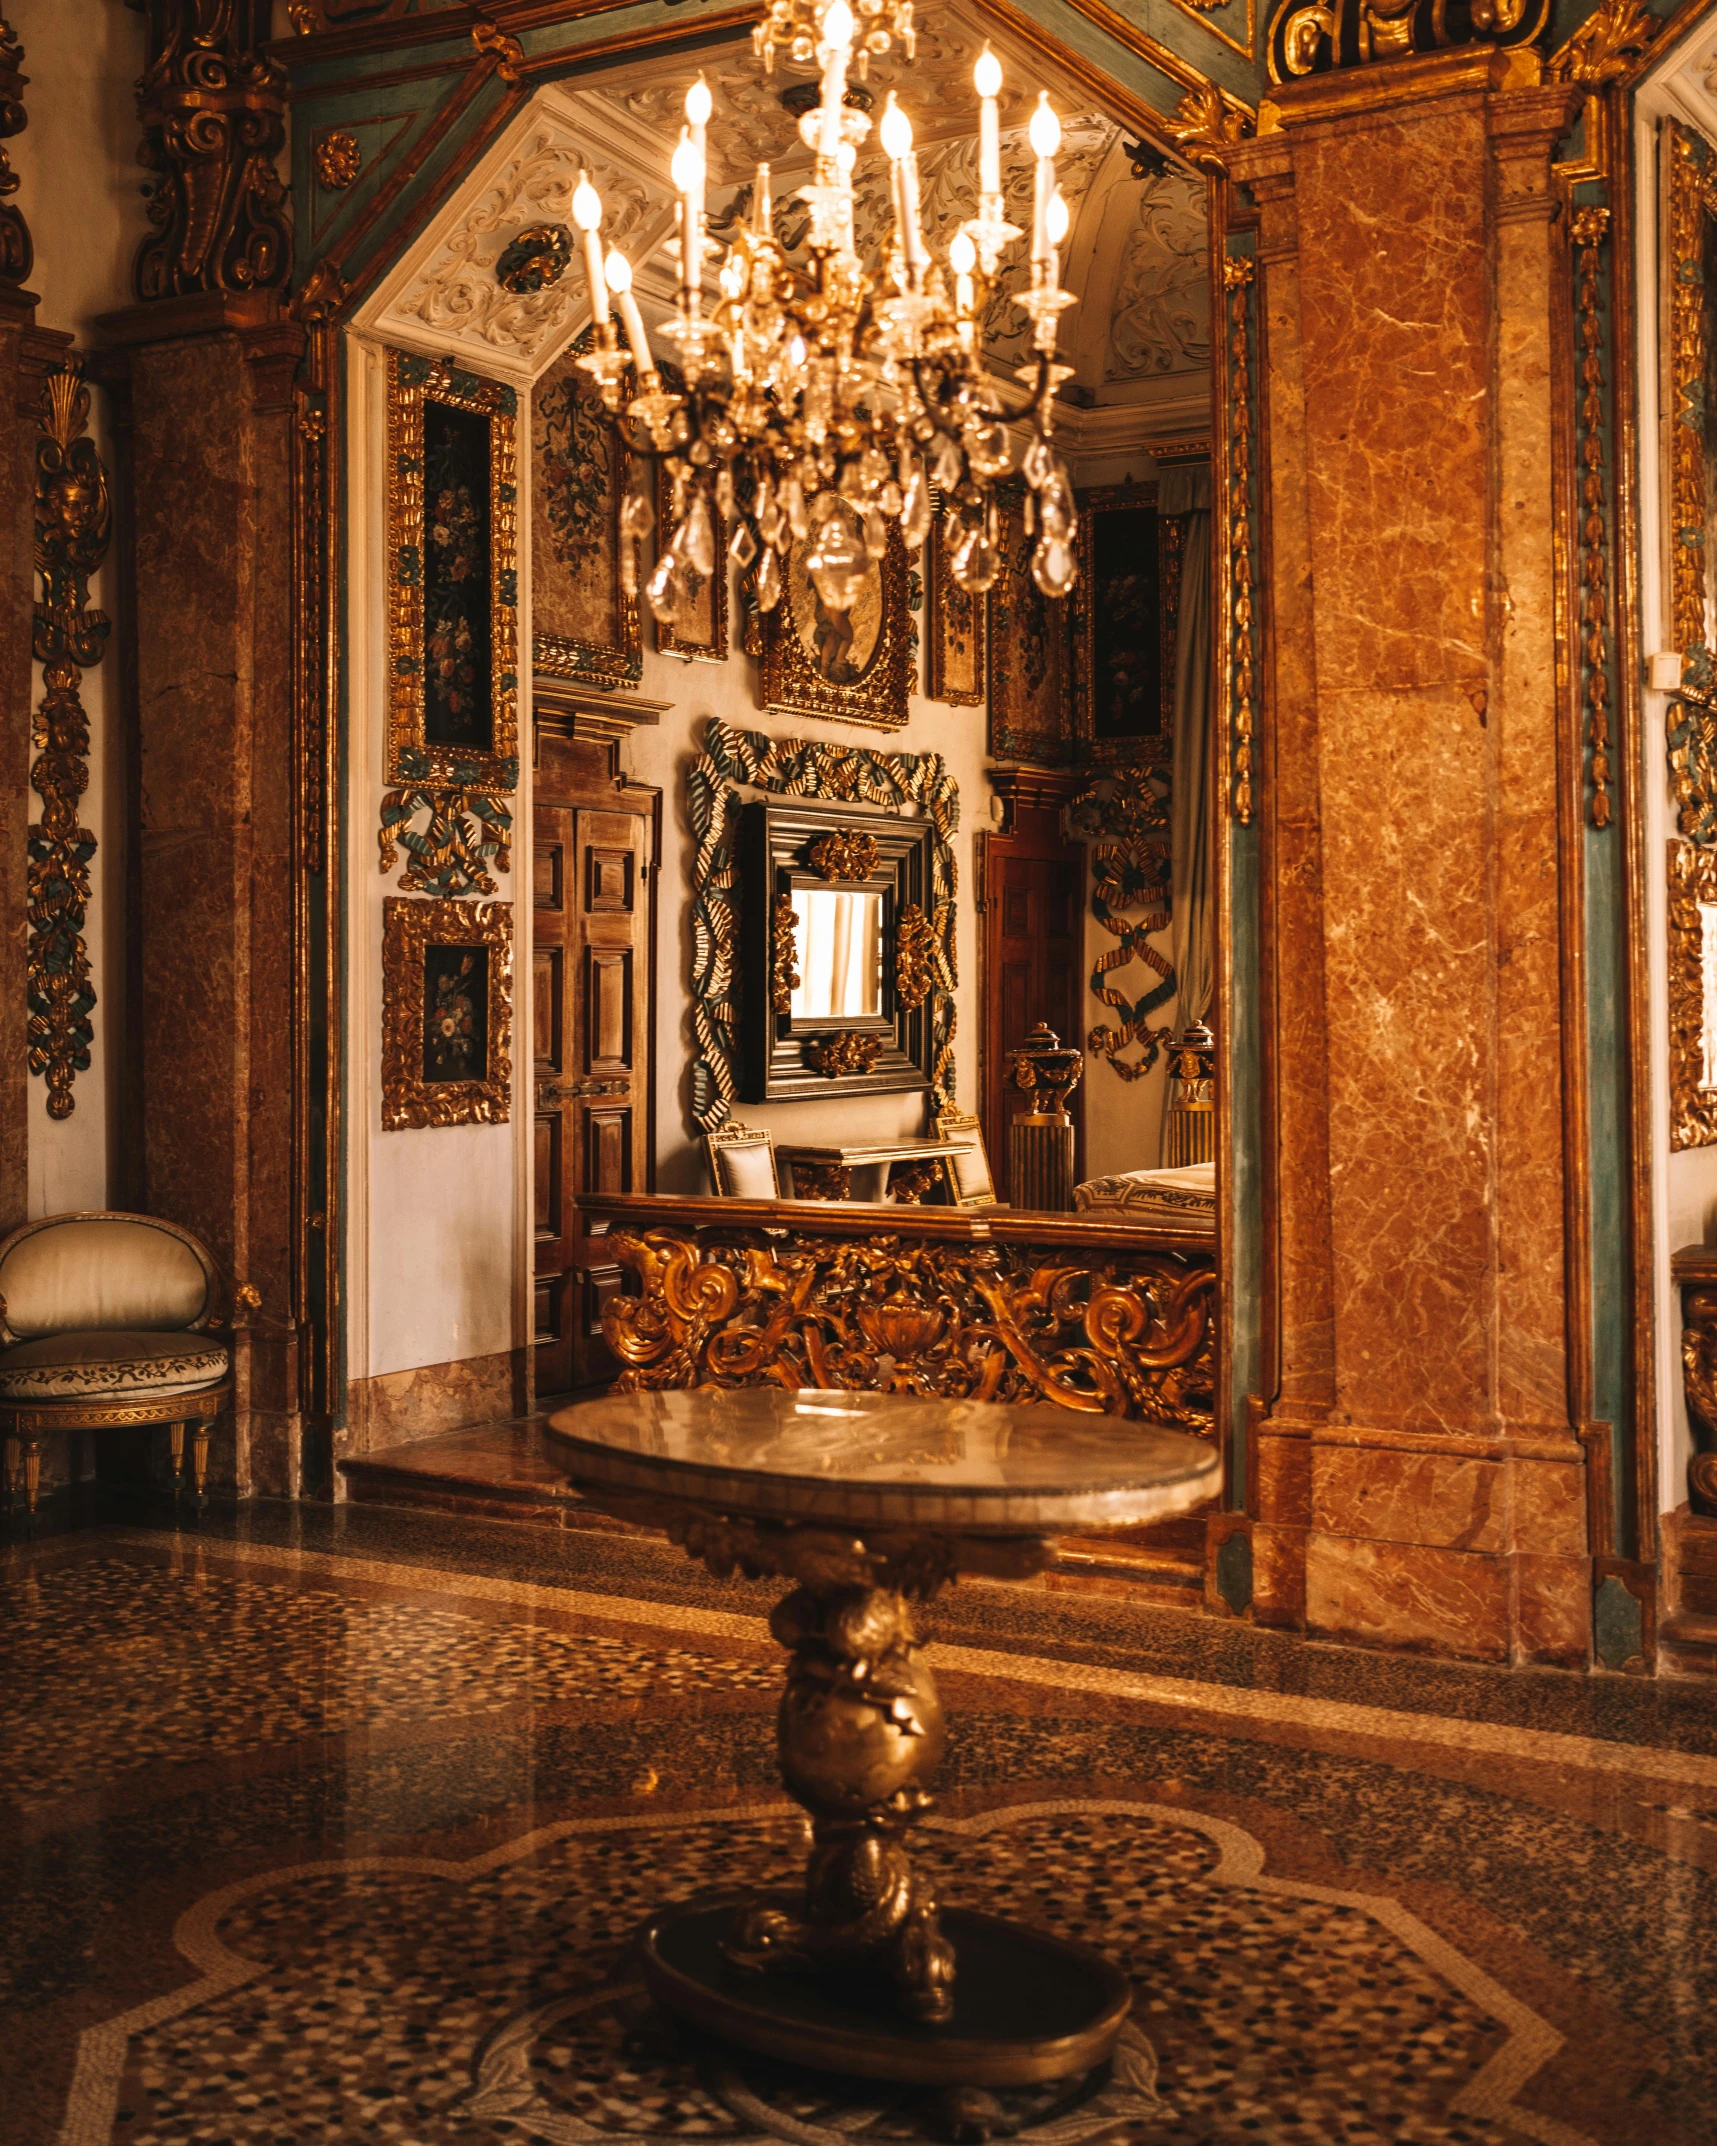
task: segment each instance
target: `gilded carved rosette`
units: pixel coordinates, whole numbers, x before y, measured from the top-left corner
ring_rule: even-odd
[[[1036,1403],[1160,1422],[1209,1438],[1213,1431],[1215,1271],[1211,1254],[1146,1250],[1114,1252],[1008,1244],[919,1243],[885,1234],[860,1242],[796,1229],[784,1235],[661,1228],[638,1234],[618,1229],[604,1242],[639,1281],[638,1294],[610,1296],[603,1311],[605,1338],[625,1368],[616,1391],[771,1384],[837,1391],[887,1390],[945,1399]]]
[[[286,190],[276,167],[285,141],[285,71],[263,49],[272,33],[272,0],[159,0],[151,10],[155,35],[152,57],[137,89],[144,134],[139,160],[157,176],[147,204],[152,233],[140,247],[133,274],[137,296],[145,300],[207,292],[249,292],[285,288],[291,272],[291,233]]]
[[[106,470],[86,433],[90,399],[74,357],[44,383],[35,483],[35,564],[41,592],[34,608],[33,650],[44,667],[44,695],[34,717],[31,781],[43,801],[42,817],[29,828],[27,878],[27,1050],[30,1072],[46,1080],[49,1116],[64,1120],[75,1108],[74,1076],[90,1067],[96,998],[83,930],[91,895],[96,836],[80,823],[80,804],[88,783],[89,724],[80,696],[82,673],[104,655],[109,627],[105,614],[88,606],[89,581],[106,556],[112,525]]]

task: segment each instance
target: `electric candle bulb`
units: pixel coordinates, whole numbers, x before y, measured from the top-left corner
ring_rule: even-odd
[[[998,110],[996,101],[1003,79],[1001,65],[986,43],[974,67],[974,84],[980,99],[980,192],[983,197],[995,198],[1001,195]]]
[[[1058,247],[1066,237],[1070,221],[1070,214],[1067,202],[1058,189],[1051,201],[1048,214],[1048,233],[1050,244]]]
[[[855,25],[853,15],[845,0],[833,0],[824,17],[823,30],[825,46],[851,47]]]
[[[1031,146],[1036,156],[1035,174],[1032,261],[1038,267],[1046,266],[1052,246],[1048,229],[1050,204],[1055,192],[1054,156],[1060,142],[1061,130],[1058,118],[1049,105],[1047,92],[1042,92],[1028,128]]]
[[[644,324],[631,288],[632,274],[629,263],[617,249],[611,249],[605,262],[605,276],[608,287],[614,294],[635,363],[641,376],[653,370]]]
[[[956,233],[949,246],[949,263],[957,276],[971,276],[976,264],[976,248],[969,234],[962,230]]]
[[[891,159],[899,159],[911,151],[913,138],[911,123],[908,114],[898,106],[893,91],[890,91],[880,123],[881,146]]]
[[[1040,92],[1039,104],[1032,114],[1028,130],[1030,144],[1035,155],[1040,159],[1052,159],[1058,150],[1061,140],[1061,126],[1058,118],[1048,101],[1048,92]]]
[[[683,195],[693,192],[701,183],[704,173],[704,157],[687,129],[683,131],[670,163],[670,174],[675,190]]]
[[[687,91],[685,102],[685,116],[696,130],[706,126],[712,114],[713,108],[712,94],[704,77],[700,75]]]
[[[610,249],[605,262],[605,279],[610,290],[617,296],[626,294],[631,290],[632,275],[629,263],[617,249]]]
[[[833,162],[836,158],[841,139],[841,111],[845,93],[846,70],[854,32],[854,18],[845,0],[834,0],[823,17],[822,43],[818,49],[824,68],[821,87],[818,155]]]
[[[839,144],[836,154],[837,168],[845,175],[850,175],[856,165],[857,151],[852,143],[844,141]]]
[[[582,168],[572,202],[572,212],[575,223],[583,235],[586,275],[594,322],[606,322],[611,318],[599,231],[602,213],[601,199]]]

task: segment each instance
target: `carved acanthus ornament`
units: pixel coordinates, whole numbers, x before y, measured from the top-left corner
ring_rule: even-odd
[[[887,1235],[855,1243],[793,1228],[784,1235],[722,1229],[701,1245],[690,1230],[658,1229],[639,1234],[617,1229],[606,1241],[614,1257],[640,1279],[640,1294],[610,1296],[603,1310],[604,1335],[624,1367],[616,1391],[772,1384],[837,1391],[883,1390],[944,1398],[1059,1405],[1074,1410],[1155,1420],[1207,1437],[1213,1436],[1215,1274],[1211,1258],[1148,1250],[1078,1255],[1031,1246],[922,1244]]]
[[[0,146],[0,285],[22,286],[28,278],[33,264],[33,245],[25,219],[9,198],[19,190],[20,180],[11,167],[8,153]],[[0,15],[0,143],[24,131],[27,121],[22,94],[28,80],[21,72],[24,50],[9,23]]]
[[[796,913],[790,895],[778,895],[773,903],[771,923],[771,1007],[778,1017],[790,1016],[792,998],[801,981],[797,966],[797,926]]]
[[[1648,53],[1667,19],[1651,15],[1639,0],[1602,0],[1551,58],[1546,67],[1547,78],[1597,87],[1618,79]]]
[[[448,898],[471,894],[493,894],[497,887],[486,866],[510,873],[512,816],[505,800],[475,788],[485,771],[473,768],[464,771],[468,786],[445,788],[428,782],[391,789],[383,797],[378,840],[382,873],[392,871],[402,847],[411,860],[399,883],[402,889]],[[428,826],[419,832],[411,823],[420,812],[428,814]]]
[[[1256,116],[1252,109],[1208,81],[1187,91],[1180,99],[1169,130],[1190,163],[1200,170],[1222,172],[1224,151],[1255,132]]]
[[[1705,974],[1704,910],[1717,906],[1717,850],[1673,840],[1668,844],[1667,937],[1670,1116],[1670,1144],[1673,1151],[1717,1144],[1717,1087],[1706,1086],[1712,1059],[1717,1059],[1717,1037],[1707,1038],[1708,989]]]
[[[1253,748],[1257,689],[1255,627],[1256,582],[1253,525],[1253,448],[1255,417],[1250,365],[1251,309],[1254,263],[1249,256],[1234,256],[1223,261],[1223,280],[1228,302],[1227,598],[1232,741],[1232,811],[1241,824],[1250,824],[1253,810]]]
[[[1316,73],[1468,45],[1515,47],[1531,44],[1541,36],[1550,15],[1550,0],[1284,0],[1272,20],[1267,44],[1270,81],[1283,84]]]
[[[811,844],[807,853],[807,862],[824,880],[832,882],[862,882],[875,876],[879,866],[879,852],[874,836],[862,831],[840,830],[820,837]]]
[[[830,1080],[870,1072],[881,1054],[884,1038],[877,1034],[844,1030],[806,1043],[804,1054],[806,1065]]]
[[[47,1081],[49,1116],[63,1120],[74,1111],[74,1075],[89,1068],[96,998],[82,931],[92,891],[90,871],[96,836],[79,823],[79,804],[88,784],[89,725],[80,697],[81,671],[102,660],[109,626],[105,613],[87,608],[89,579],[106,557],[112,515],[105,469],[86,431],[90,397],[74,357],[44,384],[42,430],[36,453],[35,562],[42,590],[34,609],[33,654],[44,666],[44,697],[34,717],[32,783],[44,801],[42,819],[30,827],[28,842],[27,1046],[29,1069]]]
[[[263,51],[271,10],[264,0],[171,0],[158,49],[138,86],[138,109],[145,128],[139,161],[158,175],[147,210],[154,232],[139,249],[134,273],[137,295],[144,300],[209,291],[238,293],[283,288],[291,275],[291,232],[276,161],[284,144],[285,74]]]

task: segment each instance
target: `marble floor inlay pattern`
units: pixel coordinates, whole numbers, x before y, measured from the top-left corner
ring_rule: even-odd
[[[567,2146],[878,2146],[939,2136],[923,2099],[740,2058],[668,2025],[641,1994],[628,1947],[650,1907],[710,1885],[782,1880],[802,1856],[802,1820],[777,1790],[772,1745],[779,1658],[761,1619],[771,1590],[680,1582],[654,1544],[485,1523],[371,1511],[302,1540],[106,1528],[0,1553],[7,1673],[0,1685],[0,2132],[4,2146],[293,2146],[314,2139]],[[1001,2097],[1007,2132],[1032,2146],[1245,2146],[1247,2142],[1710,2146],[1717,2108],[1717,1703],[1574,1679],[1462,1681],[1427,1663],[1423,1683],[1458,1709],[1429,1710],[1409,1665],[1326,1651],[1315,1694],[1240,1681],[1232,1649],[1214,1674],[1168,1612],[1144,1617],[1113,1597],[973,1588],[939,1606],[936,1660],[954,1727],[942,1799],[918,1851],[944,1899],[1011,1913],[1104,1950],[1132,1979],[1136,2009],[1114,2064],[1091,2076]]]

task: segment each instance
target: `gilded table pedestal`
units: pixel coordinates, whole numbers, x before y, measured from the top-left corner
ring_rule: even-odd
[[[774,1608],[770,1629],[791,1655],[777,1723],[783,1783],[812,1817],[813,1843],[800,1895],[706,1896],[661,1909],[641,1941],[644,1978],[659,2003],[725,2040],[811,2068],[962,2090],[1019,2085],[1085,2072],[1108,2059],[1132,2001],[1129,1986],[1113,1965],[1085,1948],[963,1906],[944,1909],[910,1861],[909,1829],[927,1811],[946,1732],[934,1681],[921,1655],[924,1605],[959,1573],[1026,1579],[1053,1562],[1055,1536],[1170,1517],[1208,1499],[1219,1481],[1216,1451],[1195,1438],[1115,1417],[878,1393],[707,1389],[610,1397],[558,1412],[548,1428],[572,1484],[606,1511],[665,1531],[717,1575],[780,1576],[795,1583]]]

